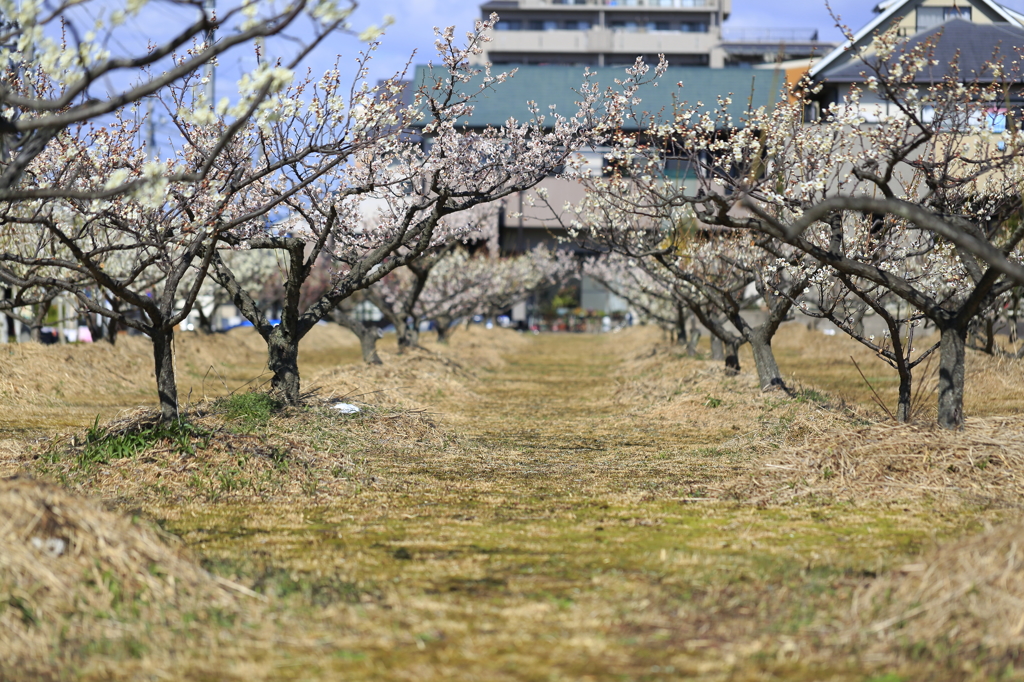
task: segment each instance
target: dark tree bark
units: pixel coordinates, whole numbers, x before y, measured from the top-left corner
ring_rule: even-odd
[[[368,325],[361,321],[354,318],[349,314],[339,310],[335,313],[335,318],[340,324],[354,333],[360,341],[361,350],[363,362],[367,364],[383,364],[377,351],[376,344],[379,337],[377,326]]]
[[[170,422],[178,417],[178,403],[174,362],[174,336],[173,327],[169,329],[156,329],[151,335],[152,340],[160,410],[160,417],[162,422]]]
[[[755,366],[762,391],[774,387],[785,387],[784,383],[771,347],[772,335],[760,326],[749,335],[749,340],[754,357]]]
[[[675,338],[674,343],[679,346],[688,347],[688,337],[686,327],[688,319],[686,308],[680,304],[676,304],[676,316],[674,329],[673,329]]]
[[[726,372],[728,374],[737,374],[741,371],[738,355],[740,344],[735,339],[731,339],[725,342],[725,350],[724,357]]]
[[[200,332],[206,335],[213,335],[212,314],[209,317],[205,312],[202,305],[196,304],[195,309],[197,314]]]
[[[966,334],[964,329],[959,325],[951,324],[940,327],[940,358],[938,384],[938,422],[941,427],[951,429],[960,429],[964,424],[963,406]]]
[[[899,382],[896,418],[897,422],[902,423],[906,423],[910,421],[912,414],[912,373],[902,365],[898,369]]]
[[[30,340],[37,343],[42,343],[42,328],[53,302],[49,300],[35,307],[30,325]]]
[[[697,353],[697,348],[701,335],[700,329],[695,324],[691,326],[686,347],[686,352],[689,357],[696,357]]]
[[[447,316],[442,315],[435,318],[434,322],[436,326],[437,339],[438,343],[447,344],[454,329],[454,320]]]
[[[268,366],[273,374],[271,382],[272,388],[282,394],[288,403],[298,404],[300,396],[300,378],[298,364],[298,342],[294,335],[288,332],[283,323],[273,327],[267,340],[268,350]]]
[[[401,327],[402,331],[398,336],[398,341],[399,353],[404,353],[407,349],[419,348],[419,319],[412,317],[402,323]]]
[[[711,359],[717,361],[723,361],[725,357],[724,345],[722,339],[712,333],[711,338]]]

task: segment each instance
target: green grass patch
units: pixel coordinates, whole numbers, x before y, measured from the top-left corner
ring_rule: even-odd
[[[278,398],[268,393],[254,392],[248,392],[231,395],[218,401],[217,407],[223,409],[227,420],[240,422],[246,429],[250,430],[264,426],[268,423],[273,413],[280,409],[283,404]]]
[[[145,426],[136,426],[114,431],[101,427],[98,415],[93,425],[86,433],[78,459],[81,465],[102,464],[115,460],[135,457],[146,450],[159,445],[168,446],[177,453],[194,455],[197,449],[208,447],[211,434],[200,427],[183,420],[176,420],[171,422]]]

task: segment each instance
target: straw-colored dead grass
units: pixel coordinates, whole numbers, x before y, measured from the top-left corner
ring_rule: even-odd
[[[171,504],[252,504],[303,499],[306,505],[350,496],[362,486],[375,484],[363,472],[359,462],[382,451],[413,451],[424,448],[443,450],[452,439],[426,412],[362,404],[362,412],[350,416],[331,409],[332,401],[311,397],[303,407],[280,407],[266,419],[254,422],[231,415],[231,397],[194,405],[184,425],[175,425],[166,433],[152,434],[159,414],[152,410],[139,410],[84,432],[77,431],[17,452],[6,463],[7,469],[27,471],[52,478],[77,491],[99,495],[108,502],[129,509],[153,509]],[[140,436],[145,440],[128,456],[109,455],[103,446]]]
[[[157,414],[146,408],[124,411],[93,429],[75,429],[33,444],[23,440],[0,441],[0,471],[9,476],[22,471],[50,477],[73,489],[98,495],[123,508],[147,508],[176,504],[231,502],[241,504],[300,498],[313,505],[317,499],[339,499],[380,483],[364,473],[360,461],[383,452],[443,451],[457,439],[441,424],[459,419],[457,415],[441,413],[434,405],[473,400],[476,374],[502,365],[501,352],[523,344],[522,336],[508,330],[460,329],[449,345],[440,346],[424,338],[424,347],[401,355],[382,349],[385,365],[348,364],[319,372],[303,382],[312,391],[302,407],[277,406],[271,414],[254,422],[231,414],[231,401],[248,393],[190,403],[184,411],[189,433],[161,435],[129,456],[97,456],[95,439],[130,439],[154,426]],[[261,352],[261,340],[244,330],[214,337],[222,342],[217,348],[204,337],[189,338],[192,360],[227,364],[235,340],[244,366],[246,352]],[[338,340],[330,328],[312,335],[311,352],[328,352]],[[330,407],[340,400],[357,404],[363,412],[344,416]],[[131,356],[130,343],[114,348],[99,346],[95,349],[111,353],[114,361]],[[93,347],[75,347],[80,353],[95,355]],[[49,349],[35,346],[24,350],[28,355]]]
[[[896,372],[864,346],[844,335],[827,336],[797,323],[787,323],[781,327],[773,343],[778,362],[788,381],[794,379],[841,398],[875,420],[888,419],[887,415],[875,405],[874,393],[880,397],[891,412],[895,412],[899,382]],[[965,373],[965,412],[970,418],[1021,414],[1024,410],[1024,363],[1002,352],[992,355],[968,349]],[[937,354],[917,367],[914,372],[915,418],[925,421],[936,419]],[[913,345],[920,352],[938,341],[938,334],[916,338]],[[1012,349],[1004,337],[998,337],[1001,347]],[[854,359],[865,376],[861,376],[854,364]],[[745,361],[744,349],[740,357]]]
[[[965,428],[957,433],[942,429],[932,424],[872,424],[853,429],[821,432],[807,437],[801,445],[787,448],[766,460],[751,477],[732,488],[731,493],[757,503],[788,503],[805,499],[823,498],[859,504],[906,502],[1019,507],[1024,504],[1024,417],[970,418]]]
[[[156,396],[151,342],[144,337],[122,335],[114,347],[106,343],[45,346],[31,343],[6,345],[0,352],[0,400],[5,408],[0,417],[0,427],[59,428],[91,422],[98,413],[110,418],[120,410],[131,410],[140,405],[155,404]],[[268,382],[266,345],[252,328],[239,328],[223,334],[205,335],[195,332],[177,333],[175,339],[175,361],[180,402],[184,405]],[[307,336],[300,349],[300,371],[310,375],[326,367],[356,362],[359,357],[359,345],[354,335],[336,325],[316,325]]]
[[[927,657],[948,662],[959,671],[975,669],[983,673],[1005,673],[1008,664],[1019,666],[1024,657],[1024,523],[1017,520],[940,546],[912,563],[880,578],[856,593],[845,633],[847,640],[875,658],[895,657],[904,661]]]
[[[790,391],[761,392],[749,361],[739,375],[729,376],[719,362],[686,357],[683,349],[666,344],[653,329],[643,329],[620,334],[620,346],[628,355],[620,370],[616,399],[633,412],[676,422],[689,422],[702,429],[725,433],[737,422],[745,427],[717,447],[743,452],[749,471],[714,488],[717,495],[759,504],[788,504],[803,500],[819,501],[826,499],[866,505],[900,503],[1018,507],[1024,504],[1024,418],[1018,415],[1024,405],[1024,363],[1005,356],[990,356],[973,351],[968,354],[965,405],[969,416],[965,430],[953,433],[934,426],[934,393],[927,388],[935,378],[920,377],[925,386],[919,399],[929,401],[917,423],[899,426],[889,421],[853,390],[850,401],[799,383],[853,374],[851,381],[863,382],[843,352],[859,353],[853,345],[789,324],[780,333],[779,347],[790,350],[795,344],[806,349],[805,373],[790,376]],[[860,356],[862,367],[878,360]]]
[[[663,342],[659,331],[648,327],[620,333],[616,342],[627,355],[618,372],[615,399],[632,413],[651,418],[691,424],[696,428],[730,435],[719,447],[740,450],[747,456],[770,453],[782,446],[798,443],[809,434],[824,435],[838,428],[845,428],[862,417],[841,401],[830,395],[795,384],[787,391],[775,389],[766,392],[761,390],[751,362],[747,362],[739,374],[726,373],[722,362],[688,357],[683,348]]]
[[[238,594],[246,589],[208,574],[151,530],[130,519],[102,510],[97,504],[77,497],[51,485],[22,477],[0,481],[0,652],[0,680],[23,680],[92,678],[97,679],[131,679],[140,669],[184,672],[199,666],[209,650],[224,645],[220,640],[230,637],[227,625],[239,618],[255,598]],[[210,626],[220,620],[225,629]]]
[[[425,333],[421,348],[409,350],[401,354],[381,348],[382,365],[353,364],[324,370],[311,377],[308,384],[318,390],[321,396],[330,399],[355,400],[382,407],[433,411],[439,402],[450,400],[467,401],[476,398],[473,387],[481,371],[493,371],[505,365],[503,355],[522,347],[527,341],[521,334],[505,329],[487,329],[476,326],[456,331],[448,345],[434,343]],[[459,421],[461,415],[450,413],[444,419]]]

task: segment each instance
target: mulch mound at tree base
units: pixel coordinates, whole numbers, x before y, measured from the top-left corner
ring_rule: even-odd
[[[404,409],[424,409],[431,412],[439,411],[438,402],[451,399],[468,400],[477,397],[473,390],[480,369],[493,370],[505,364],[503,354],[514,352],[529,342],[523,334],[504,329],[485,329],[478,325],[468,329],[457,329],[448,345],[434,343],[425,333],[420,347],[400,353],[378,350],[384,364],[379,365],[351,364],[321,371],[308,380],[308,386],[316,388],[320,397],[363,402],[382,407]],[[447,411],[445,419],[460,421],[460,414]]]
[[[69,433],[15,453],[13,460],[0,462],[6,470],[27,471],[56,480],[77,491],[101,496],[107,503],[126,509],[150,509],[150,505],[205,503],[249,504],[312,498],[336,499],[349,496],[364,485],[387,486],[378,476],[371,481],[359,461],[383,452],[399,452],[408,457],[425,448],[440,449],[454,439],[423,410],[401,409],[361,404],[361,412],[346,415],[332,408],[332,402],[312,395],[302,407],[271,403],[262,416],[233,415],[230,397],[193,405],[184,422],[160,426],[158,411],[142,409],[107,423],[100,423],[88,430]],[[275,401],[274,395],[256,391],[238,396]]]
[[[188,661],[174,658],[191,659],[194,652],[215,644],[218,629],[203,624],[212,617],[233,618],[242,610],[241,600],[257,601],[232,591],[241,588],[207,574],[148,529],[129,519],[103,510],[96,504],[69,494],[56,487],[23,477],[0,481],[0,652],[0,679],[54,679],[86,677],[104,678],[103,665],[115,665],[109,678],[132,677],[130,671],[155,670],[167,664],[189,667]]]
[[[1010,664],[1019,667],[1024,657],[1024,522],[1018,521],[998,526],[985,532],[941,545],[917,561],[876,580],[856,594],[844,635],[847,643],[874,659],[911,661],[925,657],[947,661],[962,672],[964,664],[978,672],[1003,673]]]
[[[719,447],[741,451],[745,456],[775,453],[782,447],[789,447],[811,435],[823,435],[847,428],[861,416],[834,396],[794,385],[785,390],[773,388],[763,392],[751,362],[739,373],[727,372],[723,362],[687,357],[684,348],[661,341],[659,331],[649,327],[631,329],[616,336],[616,344],[628,354],[616,373],[615,400],[626,410],[647,419],[662,419],[704,430],[731,434],[719,443]]]
[[[779,454],[765,459],[750,478],[735,484],[728,494],[753,502],[767,504],[822,498],[855,503],[867,500],[906,503],[966,504],[1024,507],[1024,416],[969,418],[961,431],[949,431],[932,424],[874,424],[854,429],[810,435],[800,446],[785,448]]]

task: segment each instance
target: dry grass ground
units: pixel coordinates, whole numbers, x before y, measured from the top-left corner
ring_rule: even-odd
[[[114,561],[83,540],[74,563],[31,546],[32,523],[16,523],[0,540],[27,557],[12,589],[1,617],[31,633],[38,671],[71,679],[251,679],[539,680],[986,679],[995,672],[1012,677],[1014,628],[986,629],[990,619],[1021,612],[1024,588],[1013,525],[944,550],[942,543],[1018,513],[1020,419],[978,419],[952,441],[920,425],[897,429],[880,424],[847,356],[858,351],[790,326],[777,343],[784,370],[796,377],[794,393],[760,393],[749,372],[727,377],[715,363],[683,357],[649,329],[599,336],[548,335],[525,337],[496,330],[458,331],[450,345],[398,356],[386,351],[381,368],[350,364],[357,347],[349,341],[332,354],[330,343],[301,357],[306,384],[320,389],[306,407],[281,409],[262,393],[194,393],[189,432],[145,432],[146,412],[126,413],[102,431],[88,428],[95,410],[55,439],[29,443],[16,431],[0,447],[4,467],[56,479],[65,487],[156,523],[184,546],[50,487],[16,481],[5,484],[24,498],[63,494],[58,508],[88,506],[127,547],[139,531],[185,566],[198,590],[213,589],[234,617],[195,621],[190,600],[157,596],[137,577],[120,611],[88,608],[71,579],[58,601],[46,595],[46,571],[72,577],[88,562]],[[1017,366],[972,357],[971,381],[1003,387],[997,406],[987,411],[974,388],[967,412],[1013,414],[1023,405]],[[259,374],[261,361],[240,350],[197,348],[187,374],[197,378],[216,363],[229,389]],[[12,408],[42,418],[84,403],[80,388],[52,403],[16,398]],[[362,404],[363,413],[343,417],[329,407],[338,398]],[[139,395],[110,387],[110,415]],[[12,598],[25,594],[33,618],[53,626],[29,626]],[[123,646],[105,633],[139,631],[140,645]],[[28,671],[0,663],[0,678],[35,679]],[[54,379],[36,369],[41,395]],[[148,554],[122,572],[138,576]],[[60,640],[65,621],[79,637]],[[961,602],[976,583],[983,597]],[[829,442],[832,460],[813,458]],[[988,450],[1001,442],[1004,464]],[[200,653],[183,665],[182,648]],[[950,463],[976,465],[950,473]]]

